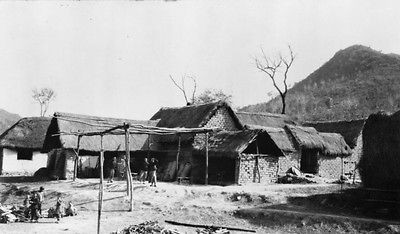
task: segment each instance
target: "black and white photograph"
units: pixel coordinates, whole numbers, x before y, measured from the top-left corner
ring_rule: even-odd
[[[0,234],[165,234],[328,233],[400,233],[400,2],[396,0],[75,0],[68,1],[44,0],[0,1]]]

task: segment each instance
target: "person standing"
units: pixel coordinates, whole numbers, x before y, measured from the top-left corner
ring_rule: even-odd
[[[150,162],[149,166],[150,174],[150,186],[152,186],[156,187],[157,179],[157,168],[158,160],[153,157]]]
[[[55,214],[54,216],[57,220],[56,222],[58,223],[62,217],[62,208],[63,202],[61,198],[62,197],[58,197],[56,204]]]
[[[147,178],[148,174],[149,164],[148,159],[145,157],[143,162],[141,166],[141,169],[139,177],[139,181],[143,183],[144,185]]]
[[[38,211],[41,218],[42,216],[42,205],[44,201],[44,187],[40,187],[38,193],[37,192],[38,196]]]
[[[37,191],[33,191],[32,194],[30,202],[29,200],[30,206],[30,218],[31,222],[36,221],[34,222],[38,222],[39,215],[38,210],[38,202],[39,204],[38,197],[38,193]]]
[[[113,183],[113,180],[115,175],[115,171],[117,167],[117,162],[116,157],[113,157],[112,164],[110,169],[110,173],[108,182],[111,183]]]

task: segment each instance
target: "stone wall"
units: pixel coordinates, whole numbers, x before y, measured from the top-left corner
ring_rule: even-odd
[[[320,156],[318,160],[319,168],[318,173],[321,177],[335,179],[340,179],[340,177],[342,173],[342,165],[343,165],[341,157],[332,157]]]
[[[270,156],[259,156],[242,154],[239,164],[239,171],[238,182],[239,184],[258,183],[259,180],[261,184],[262,183],[273,183],[277,181],[278,163],[278,157]],[[258,159],[259,177],[257,171],[257,161]]]
[[[281,175],[286,173],[289,168],[294,167],[295,167],[300,170],[300,165],[301,153],[299,152],[293,152],[292,153],[288,153],[285,155],[287,156],[279,157],[279,169],[278,174],[280,174]]]

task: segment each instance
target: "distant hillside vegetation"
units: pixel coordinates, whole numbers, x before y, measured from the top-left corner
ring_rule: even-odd
[[[394,54],[385,54],[361,45],[355,45],[339,51],[330,60],[303,80],[296,84],[288,91],[287,98],[287,113],[299,120],[310,120],[308,121],[320,120],[357,119],[366,117],[370,114],[382,110],[393,112],[400,109],[400,55]],[[267,103],[262,103],[241,108],[241,111],[260,112],[267,112],[280,113],[281,109],[281,99],[277,97]]]
[[[6,111],[2,109],[0,109],[0,134],[1,134],[10,127],[18,121],[21,117],[17,114],[13,114]]]

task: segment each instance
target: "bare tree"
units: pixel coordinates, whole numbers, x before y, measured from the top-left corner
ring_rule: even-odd
[[[195,101],[195,96],[197,87],[197,83],[195,78],[192,76],[186,75],[186,74],[181,77],[181,84],[179,85],[172,76],[171,74],[170,77],[171,80],[178,89],[182,92],[187,105],[193,104]],[[188,96],[186,92],[185,81],[187,79],[191,79],[193,82],[193,91],[189,101]]]
[[[290,45],[288,46],[289,52],[289,57],[287,58],[281,55],[276,59],[268,58],[262,48],[261,49],[262,54],[260,58],[255,57],[256,68],[265,73],[272,81],[274,86],[278,91],[281,98],[282,104],[282,109],[281,113],[285,115],[286,107],[286,95],[288,90],[287,79],[288,73],[291,66],[296,57]],[[283,88],[280,88],[277,84],[277,74],[280,73],[281,69],[283,69]]]
[[[40,116],[44,117],[48,109],[49,104],[55,97],[56,96],[55,91],[50,88],[42,88],[39,90],[36,89],[32,90],[33,94],[32,96],[34,100],[38,102],[40,105]]]

